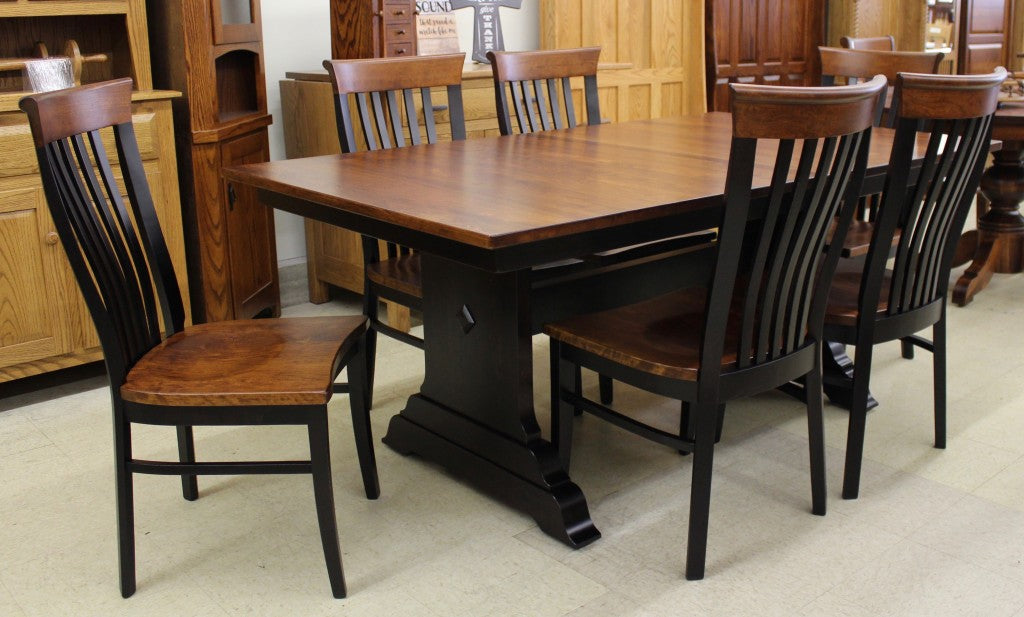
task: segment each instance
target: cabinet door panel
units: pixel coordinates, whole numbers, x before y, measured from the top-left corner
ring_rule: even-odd
[[[41,359],[68,351],[67,338],[60,321],[62,300],[56,289],[64,282],[59,275],[63,254],[55,236],[45,205],[41,188],[0,189],[0,365],[9,365]],[[77,290],[70,291],[77,296]]]
[[[223,183],[223,201],[227,208],[228,257],[230,264],[232,293],[235,319],[251,317],[270,307],[275,314],[279,313],[276,268],[276,253],[272,210],[260,204],[253,188]],[[221,162],[223,167],[268,161],[269,150],[265,131],[261,131],[224,142],[221,146]]]

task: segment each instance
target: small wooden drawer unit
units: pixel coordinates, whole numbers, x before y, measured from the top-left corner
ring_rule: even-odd
[[[417,52],[415,32],[416,22],[416,6],[414,0],[331,0],[332,47],[332,58],[357,58],[414,56]]]

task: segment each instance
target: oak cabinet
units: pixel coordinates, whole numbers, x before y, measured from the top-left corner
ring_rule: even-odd
[[[49,213],[39,175],[37,160],[27,120],[17,103],[27,92],[20,69],[0,71],[0,383],[102,359],[96,332]],[[153,90],[145,0],[1,0],[0,5],[0,59],[39,57],[45,50],[54,56],[75,48],[85,55],[75,74],[80,83],[92,83],[120,77],[133,78],[132,117],[149,184],[190,321],[188,284],[171,104],[178,92]],[[108,130],[103,134],[108,156],[117,159],[112,137]]]
[[[189,239],[189,271],[193,294],[193,308],[197,321],[215,321],[281,314],[272,210],[257,204],[254,195],[242,188],[230,186],[221,178],[221,168],[235,164],[268,161],[267,127],[272,121],[266,106],[260,0],[149,0],[150,36],[153,42],[153,77],[157,85],[182,91],[184,97],[174,102],[179,166],[189,172],[181,175],[180,186]]]

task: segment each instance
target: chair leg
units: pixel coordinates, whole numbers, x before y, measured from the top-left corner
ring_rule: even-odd
[[[575,368],[575,378],[573,391],[578,395],[582,396],[583,389],[582,384],[582,367],[577,365]],[[574,416],[582,416],[584,412],[582,408],[574,407]],[[550,382],[553,384],[558,383],[555,381]]]
[[[857,364],[854,372],[852,397],[849,415],[849,423],[843,489],[842,495],[844,499],[856,499],[859,493],[859,485],[865,435],[867,400],[868,396],[873,346],[869,343],[863,343],[857,346]]]
[[[613,401],[613,381],[611,378],[604,375],[599,375],[599,380],[600,402],[604,405],[610,405]]]
[[[373,393],[375,370],[375,357],[377,338],[377,332],[373,325],[379,320],[379,300],[376,294],[371,291],[370,286],[366,285],[363,302],[363,314],[369,319],[370,323],[365,334],[364,353],[364,363],[366,367],[367,385],[365,400],[367,411],[372,410],[373,400]]]
[[[335,598],[345,598],[346,590],[338,538],[331,472],[326,405],[322,416],[312,421],[308,427],[313,487],[320,532],[332,593]]]
[[[935,447],[943,450],[946,446],[947,423],[946,416],[946,354],[947,348],[946,334],[945,311],[944,306],[942,317],[933,326],[933,378],[934,400],[935,438]]]
[[[901,354],[903,358],[908,359],[913,359],[915,353],[914,346],[910,340],[906,339],[900,339],[901,347]]]
[[[133,476],[128,466],[132,456],[130,423],[123,420],[123,413],[115,410],[115,466],[116,500],[118,531],[118,551],[120,584],[122,597],[127,598],[133,595],[136,589],[133,492]]]
[[[576,410],[563,400],[559,393],[564,389],[579,392],[577,377],[581,368],[561,358],[561,342],[551,338],[550,344],[551,438],[563,468],[568,471],[570,465],[573,429],[573,420]]]
[[[823,399],[821,354],[817,353],[814,368],[805,378],[805,391],[807,410],[811,484],[812,492],[812,513],[818,515],[825,515],[827,510],[827,488],[825,450],[823,422]]]
[[[363,357],[366,351],[365,346],[354,354],[348,365],[349,388],[351,412],[357,452],[365,493],[368,499],[377,499],[380,494],[379,482],[375,458],[369,407],[365,401],[367,394],[367,363]]]
[[[726,405],[722,404],[718,406],[716,418],[715,444],[720,443],[724,426],[725,406]]]
[[[177,426],[177,437],[180,463],[195,463],[195,453],[193,431],[192,426]],[[183,497],[189,501],[195,501],[198,497],[197,475],[191,475],[183,474],[181,477]]]
[[[687,580],[699,580],[704,578],[709,521],[715,428],[717,423],[718,407],[716,403],[699,403],[692,406],[691,412],[695,414],[695,441],[690,504],[690,513],[687,545],[686,576]]]
[[[690,411],[690,403],[687,401],[680,401],[680,413],[679,434],[681,438],[692,441],[694,438],[694,428]],[[679,454],[684,456],[689,455],[692,451],[684,450],[678,450]]]

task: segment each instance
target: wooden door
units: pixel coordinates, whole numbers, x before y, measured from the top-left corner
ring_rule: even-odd
[[[249,318],[268,311],[276,316],[280,314],[273,215],[273,211],[259,203],[255,191],[250,187],[231,185],[223,181],[223,202],[226,207],[228,261],[230,265],[230,288],[234,315],[226,318]],[[221,143],[221,167],[269,161],[269,150],[266,132],[261,130]],[[207,314],[209,320],[216,319]]]
[[[728,83],[734,82],[797,86],[815,85],[821,80],[817,47],[824,42],[824,3],[820,0],[705,0],[705,26],[708,110],[729,111]]]
[[[80,299],[45,203],[42,187],[0,183],[0,296],[3,300],[0,304],[0,366],[20,364],[66,353],[71,350],[69,330],[66,326],[67,317],[67,303]]]
[[[988,73],[998,66],[1009,66],[1009,37],[1012,30],[1012,22],[1013,2],[1006,0],[960,0],[959,40],[958,47],[958,72],[962,74],[979,73]]]

